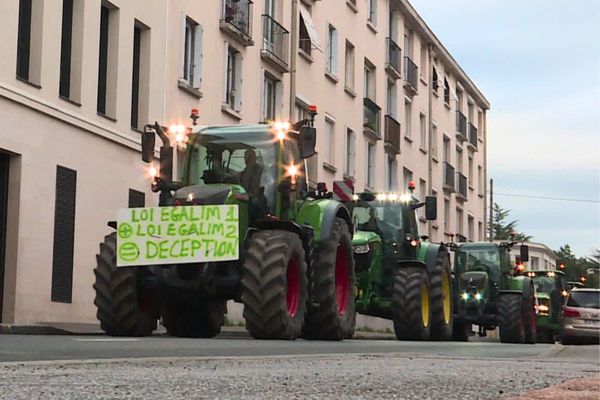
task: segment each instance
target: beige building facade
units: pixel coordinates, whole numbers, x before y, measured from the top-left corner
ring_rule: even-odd
[[[435,241],[450,240],[450,234],[459,233],[466,240],[484,240],[486,207],[485,198],[488,101],[406,0],[111,0],[8,0],[0,2],[3,23],[0,27],[0,119],[5,127],[0,135],[0,245],[1,323],[94,322],[93,271],[98,244],[110,230],[105,223],[115,218],[117,208],[157,202],[139,154],[140,132],[147,123],[188,124],[191,108],[199,108],[201,125],[250,124],[279,119],[299,120],[305,116],[309,105],[317,104],[318,154],[307,162],[311,183],[353,179],[355,191],[404,191],[409,180],[417,183],[416,195],[438,195],[438,220],[430,224],[421,219],[421,231]]]

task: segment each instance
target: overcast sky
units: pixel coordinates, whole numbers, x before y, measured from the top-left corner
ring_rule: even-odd
[[[544,243],[554,250],[568,242],[578,256],[589,255],[593,248],[600,248],[600,0],[409,0],[446,47],[491,103],[491,110],[488,115],[488,178],[494,178],[495,199],[502,207],[512,210],[511,217],[519,221],[519,230],[534,236],[533,240]],[[499,193],[591,200],[596,202],[572,202],[511,197]]]

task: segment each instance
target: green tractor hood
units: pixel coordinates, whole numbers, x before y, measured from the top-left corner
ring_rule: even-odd
[[[354,246],[358,245],[371,244],[369,243],[381,242],[381,240],[380,236],[373,232],[363,231],[356,231],[353,236],[352,241],[352,242]]]

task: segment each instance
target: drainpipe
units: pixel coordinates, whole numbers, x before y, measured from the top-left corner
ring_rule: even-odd
[[[295,108],[296,90],[296,71],[298,36],[298,0],[292,0],[291,19],[290,48],[290,93],[289,116],[289,121],[293,122]]]
[[[433,183],[433,157],[432,153],[433,147],[431,139],[432,138],[433,124],[432,112],[433,108],[433,60],[434,48],[433,44],[428,44],[428,79],[429,83],[428,96],[428,135],[426,139],[428,140],[428,180],[427,191],[428,195],[432,195]],[[433,231],[433,222],[428,220],[428,235],[431,240]],[[421,199],[422,202],[425,199]]]

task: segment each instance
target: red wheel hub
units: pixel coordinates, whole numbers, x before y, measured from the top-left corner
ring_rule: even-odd
[[[291,259],[288,263],[286,276],[287,284],[286,296],[287,312],[291,317],[295,317],[297,313],[300,302],[300,281],[299,270],[295,259]]]
[[[345,314],[349,299],[349,290],[350,278],[349,271],[348,252],[346,248],[340,245],[337,249],[336,256],[335,275],[335,279],[336,301],[339,315],[343,316]]]

